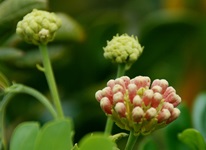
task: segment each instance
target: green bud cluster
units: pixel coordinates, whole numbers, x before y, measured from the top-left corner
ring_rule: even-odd
[[[131,66],[138,58],[141,54],[143,50],[143,48],[140,44],[137,37],[131,36],[126,35],[128,34],[124,34],[120,36],[117,33],[116,37],[115,35],[111,41],[107,41],[107,46],[103,48],[104,50],[104,56],[105,58],[110,60],[115,63],[120,64],[126,64],[126,69],[129,69]]]
[[[23,20],[18,22],[16,30],[16,33],[22,37],[26,42],[31,43],[36,45],[45,44],[53,40],[56,32],[61,26],[61,20],[53,13],[52,13],[45,11],[34,9],[33,11],[25,16],[24,16]]]

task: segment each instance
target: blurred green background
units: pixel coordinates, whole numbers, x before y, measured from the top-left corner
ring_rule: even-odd
[[[177,133],[188,127],[192,127],[191,119],[190,115],[193,107],[193,101],[198,94],[206,89],[206,72],[205,68],[206,64],[206,0],[143,0],[106,0],[102,1],[92,0],[57,0],[49,0],[47,4],[42,8],[55,12],[60,12],[68,15],[65,24],[67,24],[61,33],[57,34],[57,37],[53,43],[49,44],[53,66],[65,114],[73,118],[75,127],[75,135],[74,139],[77,143],[81,137],[87,133],[95,131],[103,131],[105,125],[106,117],[101,110],[98,103],[94,97],[96,91],[103,88],[108,80],[116,77],[117,66],[104,59],[102,47],[106,46],[106,41],[111,40],[114,35],[125,33],[138,36],[141,45],[145,47],[142,55],[126,74],[131,78],[140,75],[148,76],[153,80],[157,78],[163,78],[168,80],[171,86],[175,87],[178,94],[182,97],[183,103],[181,107],[182,111],[181,117],[173,124],[166,129],[157,131],[152,135],[142,139],[142,143],[148,143],[146,149],[153,147],[153,149],[159,149],[159,143],[166,149],[184,149],[181,143],[172,144],[175,139],[177,143]],[[15,23],[23,17],[21,16],[9,25],[9,31],[5,24],[0,24],[1,31],[0,67],[0,71],[4,73],[10,81],[26,84],[35,88],[49,96],[48,87],[43,73],[36,69],[35,64],[40,62],[40,57],[38,53],[37,47],[28,44],[15,37]],[[42,105],[29,96],[19,94],[9,105],[7,111],[7,130],[8,138],[16,125],[23,121],[36,120],[43,122],[48,121],[51,117]],[[114,133],[122,131],[115,127]],[[120,146],[125,141],[123,140],[119,142]],[[166,139],[173,138],[173,141]]]

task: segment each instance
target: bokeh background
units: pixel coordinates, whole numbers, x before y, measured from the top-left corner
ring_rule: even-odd
[[[148,76],[153,80],[157,78],[163,79],[167,79],[181,97],[183,102],[181,107],[182,111],[181,117],[172,125],[169,126],[167,130],[161,130],[146,138],[141,137],[143,143],[147,143],[149,148],[152,144],[153,149],[163,148],[168,149],[186,149],[181,143],[173,144],[174,140],[178,142],[176,135],[184,129],[192,126],[191,116],[194,100],[198,94],[206,90],[206,30],[206,1],[204,0],[141,0],[106,0],[102,1],[92,0],[57,0],[49,0],[45,9],[55,12],[59,12],[67,14],[69,18],[68,26],[67,27],[70,31],[68,35],[58,36],[53,43],[49,44],[50,48],[53,67],[61,98],[65,114],[73,118],[75,127],[75,134],[74,139],[77,143],[85,134],[97,131],[103,131],[105,125],[106,117],[101,110],[98,103],[94,97],[96,91],[103,88],[108,80],[116,77],[117,66],[111,63],[103,57],[103,47],[106,46],[106,41],[111,40],[114,35],[127,33],[127,34],[137,36],[142,46],[144,46],[144,51],[141,56],[126,73],[130,78],[140,75]],[[40,62],[40,58],[37,48],[22,41],[9,39],[5,42],[1,42],[0,61],[0,71],[4,73],[10,81],[21,83],[34,87],[49,97],[48,87],[43,73],[37,70],[35,64]],[[45,109],[45,108],[30,96],[19,94],[9,105],[7,109],[7,133],[9,138],[14,128],[18,124],[23,121],[36,120],[41,122],[42,124],[52,118]],[[5,46],[13,51],[14,46],[22,51],[15,51],[11,54],[5,54]],[[114,133],[121,132],[126,132],[119,129],[115,126]],[[10,28],[11,33],[15,33],[15,24]],[[119,144],[125,143],[124,139]],[[166,140],[173,138],[173,140]]]

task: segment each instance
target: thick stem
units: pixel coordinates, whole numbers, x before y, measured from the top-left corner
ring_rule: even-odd
[[[42,55],[43,61],[44,71],[49,87],[53,101],[56,108],[57,112],[59,118],[63,118],[64,116],[60,100],[56,84],[52,68],[51,63],[50,61],[48,52],[47,47],[46,45],[40,45],[39,47]]]
[[[107,135],[111,134],[113,126],[113,122],[111,118],[112,117],[107,117],[107,120],[105,128],[104,134]],[[117,75],[116,78],[118,78],[124,75],[125,73],[125,64],[119,64],[118,67],[117,71]]]
[[[110,118],[112,117],[107,117],[107,122],[106,123],[105,130],[104,134],[106,135],[110,135],[112,131],[113,123],[112,119]]]
[[[130,134],[126,145],[125,150],[132,150],[135,144],[138,137],[134,135],[133,131],[130,131]]]
[[[119,64],[118,67],[117,74],[116,78],[118,78],[124,75],[125,73],[125,64]]]

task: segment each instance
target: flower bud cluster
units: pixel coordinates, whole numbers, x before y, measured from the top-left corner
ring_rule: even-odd
[[[34,9],[33,11],[25,16],[24,16],[23,20],[18,22],[16,30],[16,33],[22,37],[26,42],[35,44],[36,45],[43,44],[47,44],[48,42],[52,41],[55,35],[56,31],[60,28],[61,24],[61,20],[53,13],[48,12],[40,10]]]
[[[126,76],[124,76],[113,80],[109,80],[106,87],[96,92],[95,96],[101,107],[104,112],[113,119],[118,126],[123,129],[130,130],[134,131],[135,134],[139,134],[146,135],[157,129],[161,128],[165,126],[173,121],[180,115],[180,110],[176,107],[181,103],[181,98],[177,95],[175,90],[173,87],[169,86],[167,81],[163,79],[159,80],[158,78],[151,83],[150,77],[138,76],[132,79]]]
[[[131,66],[138,58],[141,54],[143,50],[143,49],[140,44],[137,38],[138,37],[130,36],[126,35],[128,34],[124,34],[120,36],[117,33],[116,37],[115,35],[111,41],[107,41],[107,46],[103,48],[104,50],[104,56],[105,58],[110,60],[115,63],[120,64],[126,64],[126,69],[129,69]]]

